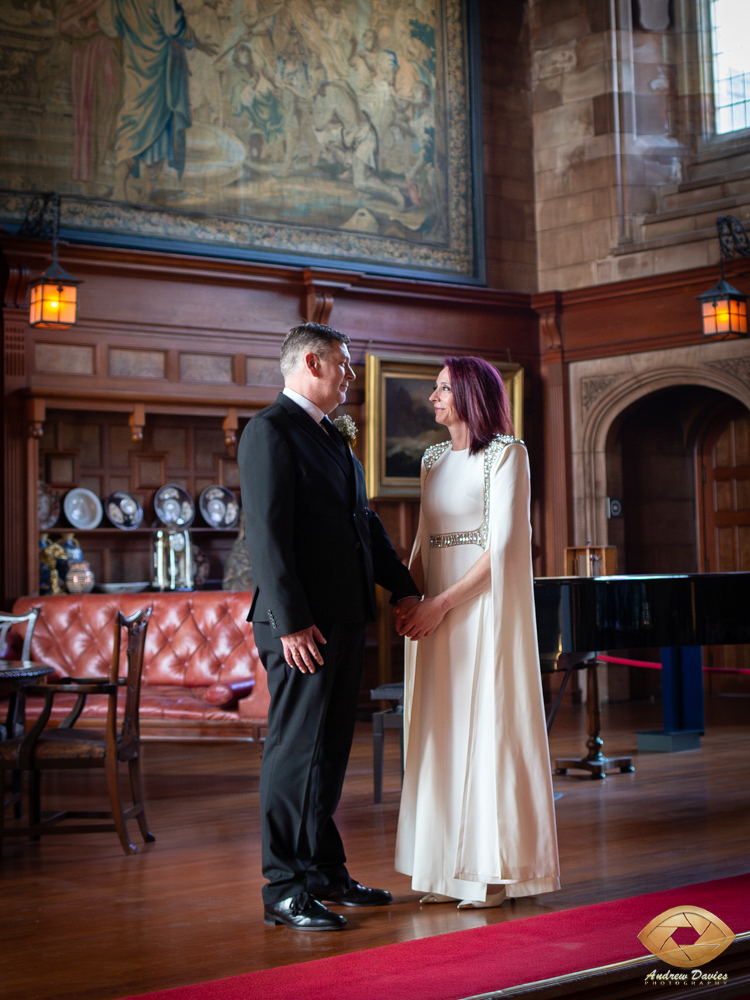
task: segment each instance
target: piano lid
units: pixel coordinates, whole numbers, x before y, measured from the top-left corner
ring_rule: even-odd
[[[548,660],[562,652],[671,646],[750,643],[750,573],[728,573],[643,575],[600,577],[552,577],[535,579],[535,594],[540,655]]]

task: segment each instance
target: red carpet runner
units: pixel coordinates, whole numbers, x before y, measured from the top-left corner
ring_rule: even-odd
[[[132,1000],[347,1000],[453,1000],[648,955],[636,936],[651,919],[673,906],[698,905],[722,919],[736,935],[750,930],[750,874],[626,899],[588,906],[302,963],[244,974],[226,979],[140,995]],[[301,933],[279,928],[272,933]]]

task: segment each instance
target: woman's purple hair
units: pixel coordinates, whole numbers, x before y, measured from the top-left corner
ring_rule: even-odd
[[[457,414],[460,420],[468,425],[470,436],[470,454],[474,455],[484,449],[497,434],[513,434],[510,404],[502,379],[497,369],[481,358],[469,356],[465,357],[447,357],[444,362],[451,375],[451,387]]]

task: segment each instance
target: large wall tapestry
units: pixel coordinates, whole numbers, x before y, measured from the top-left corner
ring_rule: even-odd
[[[62,196],[62,234],[92,240],[289,261],[317,258],[337,265],[392,269],[462,280],[482,279],[482,262],[476,230],[475,132],[472,128],[470,59],[465,0],[0,0],[0,121],[4,139],[0,153],[0,216],[14,222],[24,217],[30,191],[59,191]]]

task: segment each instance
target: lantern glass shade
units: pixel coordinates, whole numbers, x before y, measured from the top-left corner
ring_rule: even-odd
[[[80,282],[66,273],[61,267],[49,269],[30,286],[30,309],[29,324],[34,327],[49,329],[65,329],[75,324],[77,317],[77,286]]]
[[[747,297],[723,280],[698,298],[702,307],[702,327],[704,336],[730,335],[741,336],[748,336],[747,307]]]

